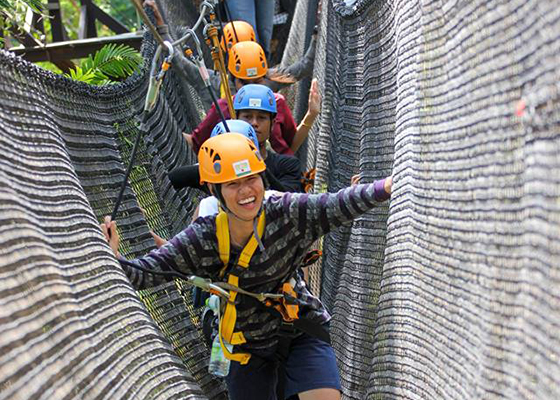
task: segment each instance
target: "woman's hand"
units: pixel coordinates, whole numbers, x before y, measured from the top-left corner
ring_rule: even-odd
[[[109,245],[113,251],[114,255],[118,258],[120,255],[118,250],[119,246],[120,239],[117,230],[116,222],[111,220],[111,216],[105,216],[105,222],[100,225],[103,233]]]
[[[312,81],[309,95],[308,104],[308,114],[314,118],[316,118],[319,114],[321,112],[322,98],[319,88],[318,80],[315,77]]]
[[[391,194],[392,190],[392,182],[393,184],[392,176],[388,176],[390,177],[385,178],[384,187],[385,191],[389,194]]]
[[[388,176],[390,177],[385,178],[384,185],[384,189],[386,193],[391,194],[392,190],[392,185],[393,181],[392,180],[392,176]],[[361,178],[361,174],[356,174],[351,177],[351,186],[355,186],[355,185],[359,184],[360,178]]]
[[[193,149],[194,143],[193,145],[193,141],[192,134],[188,134],[184,132],[182,132],[182,135],[185,140],[187,143],[189,147],[189,148]]]
[[[154,231],[150,230],[150,233],[153,238],[157,248],[159,248],[161,247],[167,243],[167,240],[164,239],[155,233]]]

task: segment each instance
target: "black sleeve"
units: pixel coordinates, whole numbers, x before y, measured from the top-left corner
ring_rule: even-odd
[[[199,170],[197,165],[192,165],[190,166],[179,167],[170,171],[168,176],[174,188],[177,190],[187,187],[203,190],[203,185],[200,184],[200,179]]]
[[[301,182],[301,165],[298,158],[290,156],[274,154],[267,157],[267,177],[270,182],[270,189],[285,192],[303,192],[303,188]]]

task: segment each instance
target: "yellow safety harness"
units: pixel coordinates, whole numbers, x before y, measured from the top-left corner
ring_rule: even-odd
[[[234,332],[235,325],[237,320],[237,313],[235,301],[238,294],[245,292],[239,288],[239,276],[229,273],[227,277],[227,282],[231,287],[229,300],[226,304],[225,311],[220,319],[218,333],[221,346],[225,356],[230,360],[236,361],[243,365],[247,364],[251,358],[251,354],[247,353],[231,353],[224,344],[224,340],[233,345],[239,345],[247,342],[242,331]],[[291,322],[298,318],[298,313],[299,309],[298,305],[288,304],[285,297],[286,294],[296,299],[297,296],[290,282],[285,282],[282,287],[282,292],[284,296],[262,294],[262,302],[267,306],[274,307],[282,316],[285,321]],[[224,277],[230,258],[230,242],[228,220],[227,212],[221,211],[216,218],[216,231],[220,258],[224,266],[220,272],[220,278]],[[254,234],[241,252],[237,265],[244,269],[248,268],[251,259],[258,246],[258,242]],[[263,211],[260,216],[257,223],[257,234],[262,237],[265,226],[265,215]]]

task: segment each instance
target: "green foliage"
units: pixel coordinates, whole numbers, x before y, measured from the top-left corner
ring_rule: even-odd
[[[98,50],[93,57],[91,55],[81,63],[81,65],[72,70],[66,75],[72,79],[85,82],[94,85],[105,85],[123,80],[140,69],[142,62],[142,57],[136,50],[123,44],[119,45],[111,43]]]
[[[42,4],[41,0],[0,0],[0,11],[7,11],[16,12],[22,8],[22,6],[27,6],[31,7],[34,11],[38,13],[42,13],[44,8]]]
[[[135,31],[137,28],[137,17],[135,8],[130,0],[95,0],[96,5],[100,7],[101,9],[117,19],[126,26],[132,31]]]
[[[54,64],[50,62],[46,61],[43,61],[39,62],[35,62],[36,65],[42,68],[57,74],[63,74],[63,71]]]
[[[42,20],[45,30],[44,38],[42,33],[37,31],[32,31],[31,34],[43,42],[45,37],[47,42],[51,42],[51,20],[47,12],[45,6],[48,0],[0,0],[0,29],[3,33],[4,37],[9,37],[12,35],[7,31],[13,26],[23,26],[28,7],[30,7],[37,13],[43,16]],[[137,20],[135,8],[130,0],[93,0],[94,3],[103,10],[121,22],[132,31],[137,30]],[[78,33],[80,17],[80,0],[59,0],[64,27],[69,40],[74,40],[78,39]],[[97,31],[97,36],[101,37],[115,35],[112,31],[98,21],[96,21]],[[0,43],[4,42],[0,37]],[[4,46],[0,45],[0,49]]]
[[[138,69],[142,60],[140,55],[133,49],[123,45],[117,46],[113,44],[104,47],[92,57],[91,56],[81,62],[74,60],[81,65],[67,75],[73,79],[87,82],[91,84],[102,85],[125,79]],[[51,41],[51,19],[48,14],[45,7],[47,0],[0,0],[0,48],[15,46],[17,40],[9,30],[15,27],[21,28],[25,26],[26,15],[29,7],[42,16],[42,22],[44,26],[44,33],[31,27],[30,34],[43,43]],[[136,28],[136,11],[130,0],[94,0],[95,4],[114,17],[122,22],[133,32]],[[69,40],[78,40],[78,31],[80,16],[80,6],[79,0],[60,0],[61,13],[65,30]],[[115,34],[98,21],[96,21],[98,38]],[[56,73],[62,73],[55,65],[48,62],[36,63]]]
[[[5,36],[10,38],[11,34],[10,30],[15,29],[25,24],[26,12],[30,6],[37,14],[45,15],[44,6],[42,5],[41,0],[0,0],[0,48],[4,48],[6,44]],[[35,36],[39,36],[41,32],[32,32]]]

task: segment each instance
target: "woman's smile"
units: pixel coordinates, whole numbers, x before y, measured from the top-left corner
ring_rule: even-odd
[[[226,203],[226,205],[234,214],[238,214],[239,217],[250,219],[256,217],[262,203],[264,195],[264,186],[261,178],[258,174],[244,178],[223,184],[222,189],[222,194]]]

